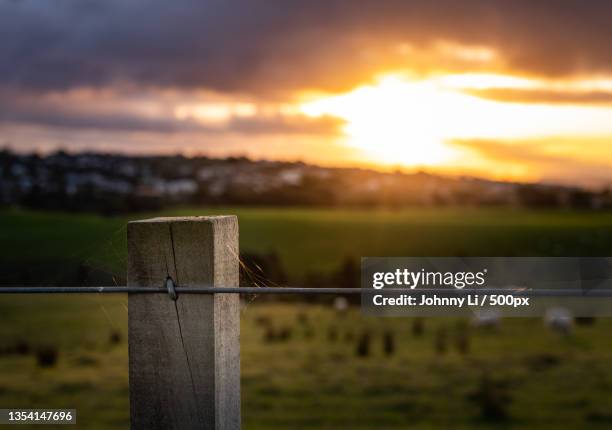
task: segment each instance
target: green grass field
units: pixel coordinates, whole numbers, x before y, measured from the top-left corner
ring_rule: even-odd
[[[612,427],[612,321],[600,319],[592,325],[578,325],[570,337],[549,331],[539,319],[505,319],[497,330],[469,327],[459,320],[427,318],[422,336],[413,334],[413,320],[364,318],[356,308],[341,316],[325,305],[271,303],[257,299],[243,306],[241,318],[243,428],[248,429],[542,429],[608,429]],[[230,208],[177,210],[162,215],[234,213],[239,215],[242,251],[279,253],[292,279],[298,280],[309,271],[334,270],[345,257],[397,255],[612,255],[612,217],[610,213],[544,212],[466,209],[382,211]],[[89,295],[85,296],[0,296],[0,407],[58,407],[78,409],[78,429],[128,429],[129,413],[127,374],[127,297]],[[67,275],[80,262],[105,273],[123,273],[125,265],[125,223],[127,218],[105,218],[89,215],[45,214],[12,210],[0,212],[0,239],[1,283],[13,282],[15,269],[25,281],[73,279]],[[36,350],[46,346],[58,351],[57,364],[45,368],[36,363]],[[383,355],[383,333],[392,333],[396,348],[391,356]],[[358,339],[369,332],[369,352],[364,358],[356,355]],[[290,334],[288,339],[272,341],[266,338],[280,330]]]
[[[499,209],[422,209],[391,211],[246,208],[168,210],[162,214],[138,215],[122,218],[104,218],[92,215],[72,215],[14,211],[0,212],[0,256],[3,268],[13,265],[26,268],[34,276],[39,269],[50,282],[61,277],[75,262],[84,261],[92,268],[122,274],[125,270],[126,248],[125,227],[128,220],[157,216],[235,214],[239,216],[241,252],[277,252],[292,277],[297,278],[311,270],[334,270],[344,257],[382,256],[607,256],[612,254],[612,213],[534,211]]]
[[[476,428],[535,429],[608,429],[612,424],[612,346],[610,340],[611,322],[601,320],[590,326],[578,326],[571,336],[565,337],[546,329],[538,319],[505,320],[498,330],[470,328],[468,352],[461,353],[457,346],[460,331],[465,330],[458,320],[428,319],[422,336],[412,334],[412,319],[364,319],[355,308],[342,317],[322,305],[260,303],[256,301],[242,308],[241,324],[243,428],[248,429],[400,429],[472,429]],[[0,406],[5,407],[69,407],[78,409],[79,429],[128,429],[129,418],[125,297],[70,296],[64,297],[20,296],[1,300],[1,338],[4,345],[25,340],[35,349],[39,344],[52,345],[59,350],[58,364],[47,369],[37,365],[34,354],[0,356]],[[290,339],[268,342],[262,316],[276,330],[290,330]],[[369,356],[361,357],[356,354],[357,339],[366,331],[370,334]],[[392,356],[383,355],[382,334],[389,331],[394,334],[396,349]],[[441,329],[446,332],[445,353],[435,346]],[[124,334],[120,344],[110,344],[109,337],[115,329]],[[500,409],[506,418],[488,417],[487,408]],[[485,376],[489,382],[483,386]]]

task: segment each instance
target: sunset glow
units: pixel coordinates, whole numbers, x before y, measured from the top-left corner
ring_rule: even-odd
[[[89,151],[227,156],[245,156],[255,159],[302,161],[327,166],[351,166],[476,176],[503,180],[542,181],[599,187],[612,187],[612,64],[605,41],[610,39],[609,17],[612,6],[603,3],[581,4],[579,9],[569,4],[537,5],[508,2],[471,2],[450,8],[427,2],[396,2],[381,8],[379,2],[347,2],[331,15],[318,4],[303,4],[314,13],[297,13],[290,2],[264,7],[246,1],[242,7],[210,14],[208,2],[186,8],[169,1],[142,8],[131,2],[95,2],[105,13],[92,8],[72,8],[70,2],[54,7],[35,7],[36,1],[6,2],[0,8],[6,54],[0,76],[0,147],[22,152]],[[156,30],[163,27],[171,30],[167,35]]]
[[[313,116],[331,115],[340,117],[347,122],[343,130],[347,137],[349,145],[366,151],[368,155],[381,162],[412,165],[426,165],[439,164],[449,161],[452,152],[444,142],[446,138],[445,130],[439,126],[439,119],[445,117],[448,109],[457,104],[462,96],[448,92],[441,91],[427,83],[408,83],[395,78],[384,78],[377,85],[361,87],[345,95],[334,96],[306,103],[302,107],[303,113]]]
[[[451,167],[453,163],[465,162],[466,150],[455,145],[455,141],[484,139],[509,142],[516,140],[539,140],[565,136],[565,150],[559,145],[558,152],[567,152],[568,136],[578,149],[582,139],[612,136],[612,106],[579,106],[566,104],[503,102],[477,97],[469,94],[466,89],[515,88],[534,90],[541,87],[543,83],[519,77],[499,75],[449,75],[422,80],[411,80],[391,75],[379,79],[375,84],[363,86],[345,94],[320,97],[301,104],[301,111],[316,118],[325,115],[336,116],[346,121],[343,131],[343,143],[362,150],[370,157],[382,163],[409,166],[428,166]],[[587,85],[580,80],[575,86],[563,87],[572,91],[582,91]],[[485,161],[472,156],[471,166],[486,165]],[[592,82],[604,88],[609,81]],[[523,174],[528,170],[523,168],[513,172]],[[575,151],[573,155],[586,156]]]

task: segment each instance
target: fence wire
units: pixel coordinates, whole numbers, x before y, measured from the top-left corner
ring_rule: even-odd
[[[367,288],[285,287],[198,287],[178,286],[174,288],[177,294],[276,294],[319,295],[393,294],[426,295],[430,294],[445,295],[490,294],[507,294],[516,296],[537,297],[612,297],[612,289],[594,289],[590,290],[570,289],[542,289],[508,288],[466,289],[422,289],[416,290],[395,288],[378,290]],[[169,289],[161,287],[111,286],[89,286],[85,287],[57,286],[43,286],[39,287],[21,286],[0,286],[0,294],[104,294],[128,293],[133,294],[169,294]]]

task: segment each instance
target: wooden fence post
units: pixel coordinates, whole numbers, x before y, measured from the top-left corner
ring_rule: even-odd
[[[167,294],[145,294],[131,293],[128,300],[129,326],[129,360],[131,428],[135,430],[178,429],[183,430],[196,429],[233,430],[240,429],[239,297],[234,294],[180,294],[175,302]],[[164,286],[168,276],[180,287],[237,287],[239,282],[238,241],[238,225],[236,216],[209,217],[159,218],[128,223],[128,286]]]

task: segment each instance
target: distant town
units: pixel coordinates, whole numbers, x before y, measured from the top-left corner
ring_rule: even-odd
[[[448,177],[424,173],[383,172],[357,168],[328,168],[298,162],[256,161],[241,157],[225,158],[170,156],[133,156],[91,153],[72,154],[61,151],[45,156],[1,151],[0,156],[0,204],[50,210],[95,212],[109,215],[121,213],[156,210],[177,205],[252,205],[350,207],[463,206],[497,206],[601,209],[612,208],[612,193],[610,188],[596,191],[558,185],[501,182],[465,177]]]

